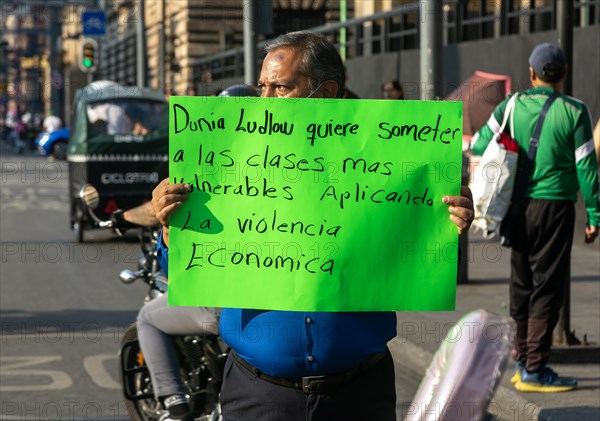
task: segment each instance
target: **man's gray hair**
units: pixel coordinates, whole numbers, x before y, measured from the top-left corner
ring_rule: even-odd
[[[345,68],[342,60],[337,50],[326,38],[321,35],[305,31],[299,31],[281,35],[268,44],[265,48],[266,53],[282,47],[292,47],[300,49],[303,55],[299,71],[307,77],[309,81],[309,88],[311,92],[317,89],[323,83],[328,80],[332,80],[336,82],[338,86],[337,98],[344,98],[345,90]]]

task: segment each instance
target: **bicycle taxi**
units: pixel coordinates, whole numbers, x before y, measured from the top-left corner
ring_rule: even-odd
[[[74,101],[71,136],[67,148],[67,158],[69,171],[70,224],[79,243],[84,241],[84,231],[96,228],[81,202],[80,193],[81,187],[90,183],[97,189],[100,200],[96,213],[100,219],[107,219],[114,210],[131,208],[150,200],[152,191],[158,182],[168,175],[168,103],[163,93],[158,90],[133,86],[123,86],[111,81],[99,81],[90,84],[76,92]]]

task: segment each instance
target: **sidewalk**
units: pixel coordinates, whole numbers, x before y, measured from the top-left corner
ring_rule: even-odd
[[[592,245],[583,244],[583,226],[585,219],[581,201],[577,205],[577,219],[574,245],[572,253],[571,312],[571,329],[581,341],[585,334],[590,347],[557,347],[550,365],[561,375],[577,377],[579,386],[575,391],[559,393],[524,393],[516,391],[510,382],[510,377],[514,374],[512,362],[509,363],[489,409],[497,420],[510,420],[595,421],[600,419],[600,352],[589,352],[600,345],[600,246],[598,240]],[[398,337],[389,343],[398,372],[410,383],[419,382],[449,327],[470,311],[481,308],[496,313],[508,316],[508,282],[510,270],[510,250],[502,247],[495,241],[482,239],[480,235],[471,233],[469,241],[469,282],[457,286],[456,311],[450,312],[398,313]],[[595,363],[583,365],[576,351],[583,351]],[[397,383],[401,383],[404,379],[398,378]]]

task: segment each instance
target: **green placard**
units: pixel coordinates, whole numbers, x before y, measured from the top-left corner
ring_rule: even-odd
[[[454,102],[193,97],[170,97],[170,181],[189,183],[193,189],[187,201],[171,218],[169,260],[170,305],[205,306],[305,311],[375,311],[392,310],[425,311],[454,309],[457,263],[458,235],[442,196],[460,194],[462,129],[462,104]]]

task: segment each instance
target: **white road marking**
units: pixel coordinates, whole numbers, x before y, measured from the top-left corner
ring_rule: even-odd
[[[5,377],[43,376],[51,378],[51,383],[45,384],[21,385],[6,385],[6,381],[0,382],[0,391],[5,392],[53,390],[61,390],[70,387],[73,383],[72,379],[66,372],[57,370],[21,369],[24,367],[28,367],[62,360],[62,356],[54,356],[24,357],[0,357],[0,378]]]
[[[106,389],[113,389],[117,390],[122,388],[119,383],[113,379],[104,366],[104,362],[108,360],[117,359],[117,356],[112,354],[100,354],[86,357],[83,362],[84,367],[90,376],[94,383],[100,387]]]

